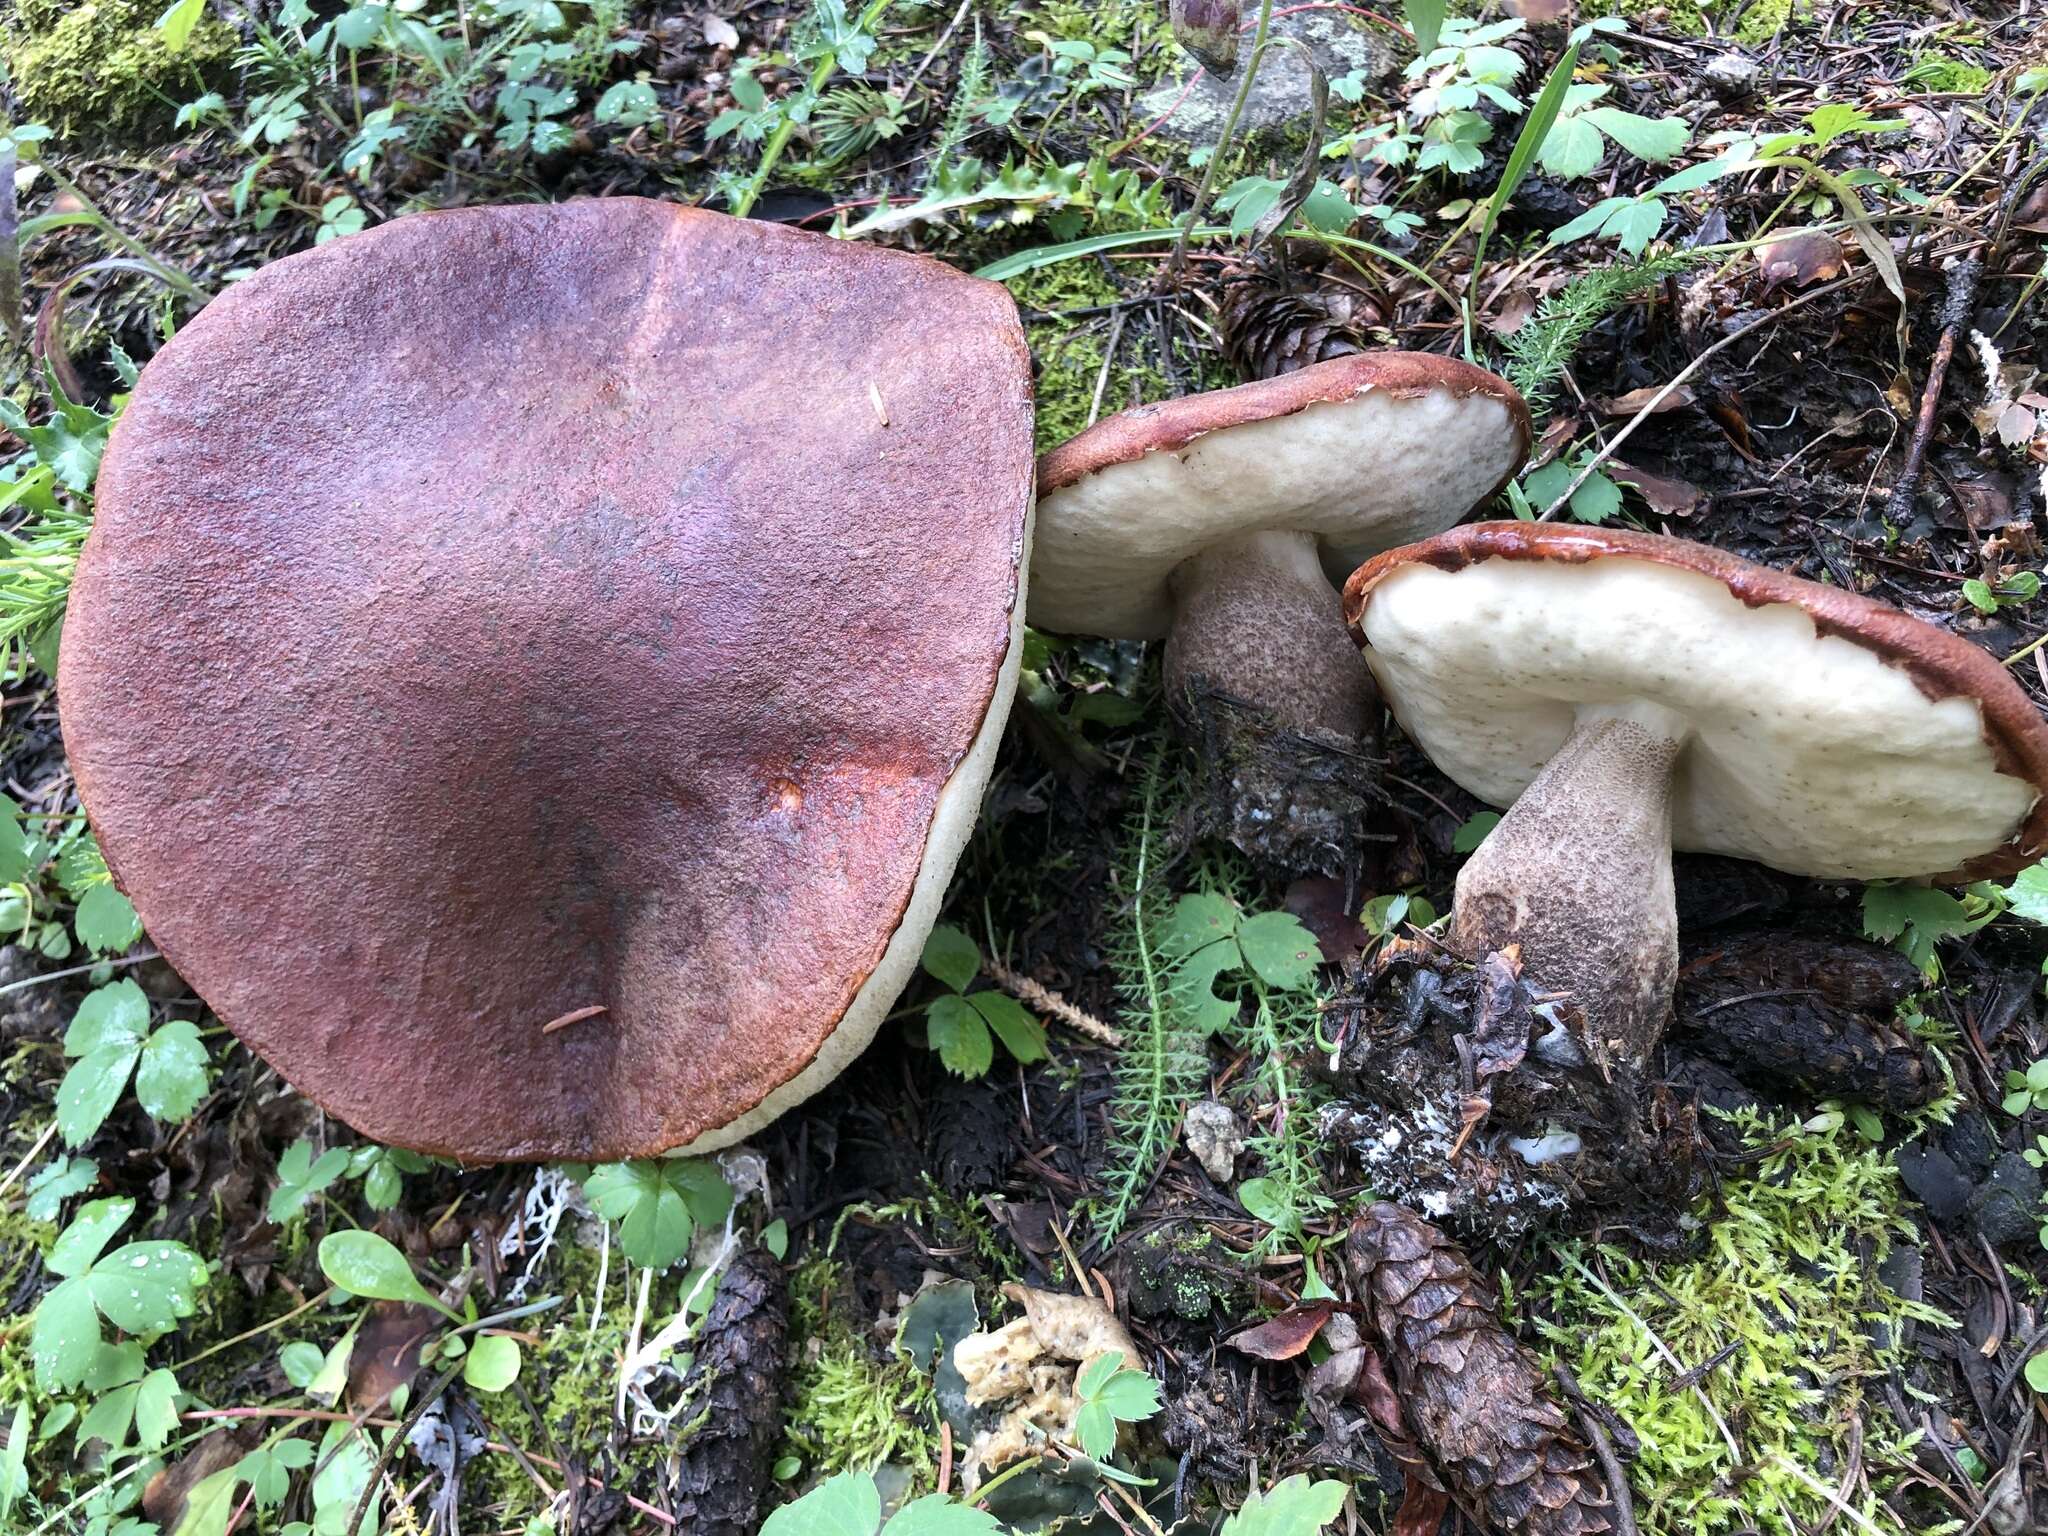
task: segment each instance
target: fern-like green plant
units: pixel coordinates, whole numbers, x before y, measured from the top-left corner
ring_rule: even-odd
[[[1531,318],[1502,341],[1507,355],[1506,375],[1538,414],[1544,413],[1556,383],[1594,327],[1622,303],[1687,267],[1690,258],[1679,253],[1625,266],[1615,266],[1589,271],[1546,297]]]
[[[1126,1043],[1117,1065],[1117,1086],[1110,1108],[1110,1159],[1103,1176],[1103,1193],[1092,1212],[1095,1237],[1103,1244],[1113,1240],[1143,1197],[1176,1142],[1186,1106],[1203,1091],[1208,1073],[1205,1032],[1178,998],[1154,931],[1166,902],[1161,867],[1161,838],[1171,819],[1164,814],[1166,772],[1162,753],[1155,752],[1141,772],[1122,861],[1122,888],[1129,894],[1111,950],[1111,963],[1124,979]]]
[[[973,40],[959,68],[952,98],[942,125],[927,157],[927,162],[934,174],[953,160],[972,127],[976,110],[985,96],[988,76],[988,56],[978,16],[974,24]]]

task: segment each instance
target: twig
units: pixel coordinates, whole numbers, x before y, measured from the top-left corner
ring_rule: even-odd
[[[459,1360],[442,1373],[409,1412],[396,1431],[387,1436],[371,1468],[362,1492],[344,1529],[352,1533],[360,1529],[383,1478],[383,1472],[397,1446],[407,1440],[411,1432],[425,1414],[439,1399],[463,1367],[463,1362]]]
[[[4,1195],[15,1181],[40,1154],[57,1131],[58,1123],[54,1118],[28,1151],[0,1182],[0,1195]]]
[[[1888,498],[1886,516],[1896,525],[1902,525],[1911,518],[1915,494],[1935,426],[1939,403],[1960,330],[1973,314],[1983,264],[1975,257],[1961,257],[1949,268],[1941,316],[1942,330],[1934,352],[1904,464]]]
[[[160,957],[160,951],[150,950],[145,953],[116,960],[103,960],[35,976],[0,987],[0,996],[41,985],[53,981],[90,972],[105,967],[116,969],[142,964]]]
[[[1640,1536],[1627,1477],[1605,1428],[1592,1410],[1576,1377],[1568,1365],[1560,1361],[1552,1367],[1560,1385],[1574,1405],[1580,1425],[1585,1432],[1607,1481],[1614,1510],[1614,1536]]]
[[[1124,1042],[1120,1031],[1077,1006],[1030,976],[1017,972],[992,957],[985,961],[986,974],[1003,990],[1024,1004],[1056,1018],[1075,1030],[1111,1047],[1121,1048]]]
[[[1705,349],[1663,386],[1599,452],[1592,457],[1560,495],[1537,516],[1536,521],[1547,521],[1556,516],[1605,461],[1609,459],[1646,419],[1655,414],[1662,403],[1715,355],[1754,332],[1775,322],[1791,311],[1865,280],[1867,273],[1860,272],[1811,290],[1732,332]]]

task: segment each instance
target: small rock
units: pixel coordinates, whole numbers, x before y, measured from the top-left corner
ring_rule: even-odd
[[[2009,1153],[2000,1158],[1970,1201],[1970,1213],[1981,1236],[1995,1247],[2007,1243],[2034,1239],[2042,1223],[2041,1201],[2042,1185],[2040,1174],[2017,1153]]]
[[[1153,132],[1160,139],[1196,146],[1214,145],[1242,82],[1205,72],[1189,87],[1191,68],[1160,80],[1138,100],[1136,119],[1145,123],[1169,113]],[[1337,12],[1305,11],[1273,18],[1268,38],[1294,38],[1306,46],[1330,81],[1362,69],[1368,83],[1380,80],[1394,72],[1395,56],[1384,42]],[[1297,48],[1269,41],[1237,125],[1237,135],[1246,140],[1306,122],[1312,110],[1310,73]],[[1248,45],[1239,63],[1240,75],[1249,58]]]
[[[1221,1187],[1232,1182],[1236,1156],[1245,1149],[1235,1114],[1226,1106],[1216,1100],[1204,1100],[1191,1105],[1185,1114],[1183,1131],[1186,1144],[1211,1179]]]
[[[1894,1156],[1902,1181],[1936,1221],[1946,1224],[1956,1221],[1968,1205],[1972,1191],[1971,1181],[1944,1150],[1923,1142],[1916,1142],[1898,1147]]]
[[[1761,73],[1761,67],[1755,60],[1743,54],[1731,52],[1719,55],[1707,63],[1703,71],[1704,78],[1714,94],[1724,99],[1739,99],[1752,93]]]

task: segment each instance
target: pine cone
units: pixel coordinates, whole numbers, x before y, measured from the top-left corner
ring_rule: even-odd
[[[1287,273],[1262,268],[1229,289],[1223,316],[1223,338],[1227,356],[1247,379],[1268,379],[1318,362],[1366,350],[1366,330],[1381,319],[1378,308],[1369,298],[1342,287],[1308,287],[1291,280]]]
[[[1358,1217],[1344,1251],[1355,1293],[1364,1301],[1410,1428],[1455,1497],[1482,1514],[1485,1527],[1501,1536],[1596,1536],[1616,1529],[1609,1492],[1591,1451],[1550,1396],[1546,1374],[1499,1321],[1495,1297],[1455,1245],[1422,1218],[1391,1202],[1377,1202]]]

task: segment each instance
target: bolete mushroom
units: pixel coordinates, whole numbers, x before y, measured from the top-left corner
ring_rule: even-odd
[[[645,200],[609,200],[414,215],[267,267],[226,291],[151,361],[109,446],[61,651],[60,694],[69,758],[110,866],[165,954],[234,1031],[308,1096],[371,1137],[464,1159],[617,1158],[727,1145],[822,1086],[866,1044],[914,967],[984,789],[1016,680],[1032,500],[1029,365],[1014,306],[1002,289],[927,260]]]
[[[1107,418],[1041,457],[1030,601],[1031,623],[1053,632],[1164,642],[1167,693],[1179,705],[1196,682],[1249,711],[1248,739],[1281,730],[1348,756],[1370,746],[1378,716],[1370,678],[1345,634],[1334,582],[1373,552],[1443,529],[1494,494],[1525,458],[1529,442],[1527,407],[1508,383],[1469,364],[1433,355],[1381,351],[1334,359],[1264,381],[1144,406]],[[1255,853],[1290,812],[1295,785],[1266,783],[1237,765],[1235,840]],[[1310,813],[1302,836],[1263,849],[1284,863],[1309,857],[1308,843],[1342,841],[1321,815]],[[1357,766],[1348,762],[1339,778],[1356,784]]]
[[[1452,946],[1473,958],[1518,943],[1532,979],[1569,992],[1585,1018],[1588,1051],[1603,1064],[1642,1068],[1669,1014],[1678,951],[1671,851],[1712,851],[1807,876],[1980,878],[2011,870],[2048,847],[2048,726],[1995,658],[1967,641],[1865,596],[1797,578],[1686,540],[1615,530],[1508,522],[1472,524],[1374,557],[1348,580],[1344,612],[1396,720],[1443,772],[1481,800],[1509,809],[1458,875]]]

